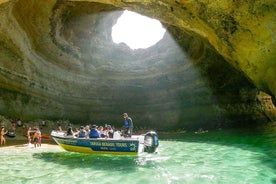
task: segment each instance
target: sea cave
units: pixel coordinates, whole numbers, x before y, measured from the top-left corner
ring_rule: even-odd
[[[109,123],[119,127],[122,123],[122,113],[127,112],[133,119],[137,127],[147,127],[159,130],[196,129],[200,128],[211,129],[226,127],[242,127],[276,121],[276,110],[275,105],[276,89],[275,8],[275,1],[206,1],[143,1],[127,0],[123,1],[71,0],[49,0],[45,1],[31,0],[0,0],[0,7],[0,115],[29,122],[37,119],[52,120],[68,120],[77,124],[92,123]],[[132,48],[124,42],[115,43],[112,37],[112,29],[125,11],[134,12],[160,22],[165,31],[159,41],[146,48]]]

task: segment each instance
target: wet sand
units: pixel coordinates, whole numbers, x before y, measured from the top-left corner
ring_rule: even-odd
[[[20,138],[22,137],[12,138],[6,136],[6,144],[4,145],[0,145],[0,149],[1,147],[14,146],[27,144],[27,139],[26,137]],[[46,144],[51,145],[57,145],[54,141],[53,139],[42,139],[42,145]]]
[[[47,143],[41,144],[41,147],[34,147],[34,144],[32,144],[30,145],[25,143],[21,144],[17,143],[19,144],[10,145],[12,144],[0,147],[1,156],[5,156],[5,155],[9,157],[9,156],[14,155],[18,155],[16,156],[23,154],[34,154],[46,152],[51,151],[57,152],[55,151],[64,151],[63,149],[56,144],[51,144]]]

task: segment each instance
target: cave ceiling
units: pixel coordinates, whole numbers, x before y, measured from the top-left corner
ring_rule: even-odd
[[[137,1],[133,0],[115,1],[107,1],[49,0],[45,1],[33,0],[0,0],[0,113],[7,116],[24,120],[40,119],[66,119],[80,123],[113,123],[120,126],[122,112],[128,112],[135,121],[137,126],[164,129],[170,127],[177,128],[214,127],[232,122],[263,122],[272,119],[262,109],[261,104],[256,100],[260,90],[264,91],[275,99],[276,93],[275,30],[275,2],[271,0],[243,2],[237,1],[198,1],[194,0],[180,1]],[[111,32],[113,26],[125,10],[130,10],[159,20],[167,30],[162,40],[147,49],[131,49],[124,43],[117,44],[112,41]]]

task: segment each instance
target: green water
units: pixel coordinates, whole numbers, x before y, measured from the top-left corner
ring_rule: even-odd
[[[111,184],[115,183],[130,184],[134,183],[157,184],[195,184],[208,183],[238,184],[242,183],[247,184],[276,184],[276,125],[272,124],[268,129],[229,131],[222,130],[218,131],[210,131],[204,134],[185,133],[179,134],[159,134],[160,140],[160,146],[157,154],[149,154],[143,153],[139,157],[125,156],[100,156],[66,152],[55,146],[42,145],[39,149],[21,146],[13,147],[5,147],[0,149],[1,156],[0,179],[0,183],[49,183],[54,184],[67,183],[88,183],[92,184],[100,183]]]

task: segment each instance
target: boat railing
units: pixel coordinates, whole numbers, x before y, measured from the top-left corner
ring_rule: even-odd
[[[131,137],[127,137],[121,136],[120,131],[118,131],[114,132],[114,134],[113,138],[80,138],[76,136],[72,135],[67,136],[66,133],[67,132],[58,131],[54,130],[51,132],[51,136],[56,137],[72,138],[81,139],[91,139],[106,140],[106,139],[113,140],[139,140],[140,143],[143,143],[144,141],[144,135],[134,135]]]

